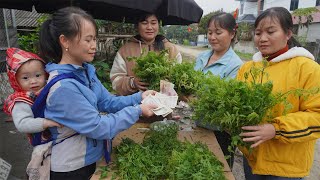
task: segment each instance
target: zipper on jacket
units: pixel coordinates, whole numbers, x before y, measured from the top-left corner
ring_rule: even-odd
[[[97,147],[97,140],[95,139],[93,139],[93,146],[96,147]]]
[[[90,90],[92,86],[90,77],[89,76],[87,69],[85,69],[85,71],[89,84],[89,88]]]

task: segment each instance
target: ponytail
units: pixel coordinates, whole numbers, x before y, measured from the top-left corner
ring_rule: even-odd
[[[59,63],[61,59],[62,55],[62,52],[61,47],[58,41],[58,39],[54,38],[54,35],[51,24],[52,24],[52,19],[49,19],[43,23],[41,27],[39,38],[40,50],[40,56],[48,62],[48,61],[52,61],[55,63]]]
[[[289,49],[293,47],[302,47],[302,45],[293,37],[291,37],[288,41],[287,43],[289,48]]]

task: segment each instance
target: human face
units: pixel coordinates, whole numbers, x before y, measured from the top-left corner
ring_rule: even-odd
[[[234,37],[235,33],[231,33],[226,29],[223,28],[219,26],[219,24],[213,21],[209,24],[207,36],[209,43],[214,51],[217,52],[225,52],[229,49],[231,42]]]
[[[259,50],[263,55],[271,55],[282,49],[287,45],[287,41],[291,38],[292,34],[292,31],[288,31],[288,33],[285,33],[285,32],[282,28],[278,19],[265,18],[260,21],[256,29],[255,28],[255,33],[254,40],[255,44]]]
[[[157,35],[159,31],[159,23],[157,17],[154,15],[152,15],[148,17],[147,16],[146,20],[138,23],[138,32],[143,40],[147,42],[148,43],[152,43]]]
[[[63,52],[67,55],[68,59],[68,63],[74,64],[77,65],[82,66],[82,63],[86,62],[90,62],[93,61],[96,51],[96,30],[94,26],[90,21],[84,20],[83,20],[81,24],[81,34],[80,34],[73,39],[67,42],[68,50],[68,51]]]
[[[21,66],[18,70],[16,76],[17,81],[21,88],[26,91],[37,92],[43,87],[45,86],[46,82],[46,74],[44,70],[44,65],[41,61],[37,60],[29,60],[21,65]]]

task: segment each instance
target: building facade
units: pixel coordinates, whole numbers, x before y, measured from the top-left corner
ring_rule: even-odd
[[[246,14],[253,14],[256,18],[259,13],[260,12],[266,9],[273,7],[283,7],[291,11],[291,12],[299,8],[306,8],[311,7],[320,6],[320,0],[237,0],[235,1],[240,1],[239,14],[239,16],[242,16]]]
[[[239,23],[243,19],[245,23],[246,19],[242,17],[256,17],[263,11],[269,8],[274,7],[283,7],[287,9],[291,12],[292,12],[297,9],[304,8],[313,7],[317,7],[318,10],[319,8],[319,12],[314,14],[313,17],[313,21],[309,26],[308,28],[304,27],[299,27],[298,29],[298,17],[293,17],[293,21],[296,26],[296,30],[294,33],[301,37],[305,37],[308,42],[314,42],[318,39],[320,39],[320,0],[238,0],[236,1],[240,1],[239,14]]]

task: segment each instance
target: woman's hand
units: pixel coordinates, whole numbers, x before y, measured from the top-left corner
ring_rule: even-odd
[[[252,131],[250,132],[244,132],[239,135],[243,137],[244,137],[243,140],[245,142],[251,142],[255,143],[251,145],[251,149],[252,148],[256,147],[262,143],[275,137],[276,131],[275,132],[275,127],[271,124],[262,124],[264,125],[252,126],[246,126],[242,127],[242,129],[248,131]]]
[[[155,95],[157,92],[153,90],[148,90],[142,93],[142,101],[144,99],[151,94],[151,95]]]
[[[154,115],[154,111],[153,113],[152,109],[156,109],[158,106],[154,104],[141,104],[140,107],[142,112],[142,116],[146,117],[150,117]]]
[[[149,84],[141,81],[137,78],[133,78],[133,83],[135,88],[139,90],[146,91],[148,88]]]
[[[43,123],[43,128],[46,129],[50,127],[57,127],[61,128],[64,126],[56,122],[51,120],[45,119]]]

